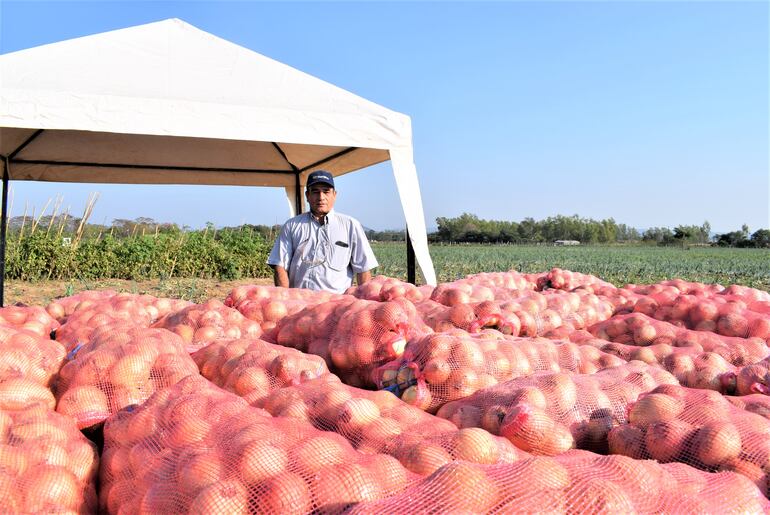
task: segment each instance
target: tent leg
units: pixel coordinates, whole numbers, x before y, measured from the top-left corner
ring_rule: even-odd
[[[407,260],[407,282],[412,284],[416,284],[416,265],[415,254],[414,250],[409,234],[408,229],[406,229]]]
[[[9,173],[9,160],[6,158],[3,165],[2,190],[2,211],[0,217],[0,307],[4,307],[5,263],[6,265],[6,240],[7,218],[7,209]]]
[[[300,183],[299,173],[295,173],[295,214],[298,215],[302,213],[302,196],[301,192]]]

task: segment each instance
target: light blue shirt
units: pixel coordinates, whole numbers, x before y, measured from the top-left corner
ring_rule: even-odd
[[[327,216],[324,225],[315,220],[309,212],[289,219],[283,226],[267,261],[268,265],[279,265],[288,271],[290,287],[303,288],[341,293],[352,285],[354,274],[366,272],[379,265],[367,239],[362,226],[356,219],[332,210]]]

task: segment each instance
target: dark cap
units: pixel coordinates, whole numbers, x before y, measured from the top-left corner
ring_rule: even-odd
[[[333,188],[335,188],[334,180],[332,174],[329,172],[321,170],[313,172],[309,175],[307,180],[306,187],[309,188],[315,184],[321,183],[325,183]]]

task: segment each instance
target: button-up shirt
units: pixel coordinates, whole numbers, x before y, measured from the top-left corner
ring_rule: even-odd
[[[352,285],[354,274],[365,272],[379,266],[360,223],[351,217],[332,210],[320,224],[309,212],[289,219],[283,226],[268,259],[268,264],[280,266],[287,270],[290,287],[304,288],[342,293]]]

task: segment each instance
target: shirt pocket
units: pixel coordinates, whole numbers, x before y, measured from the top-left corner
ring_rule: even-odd
[[[337,271],[343,271],[347,269],[350,264],[351,254],[351,250],[349,246],[341,246],[336,244],[332,244],[332,255],[329,264],[330,268]]]

